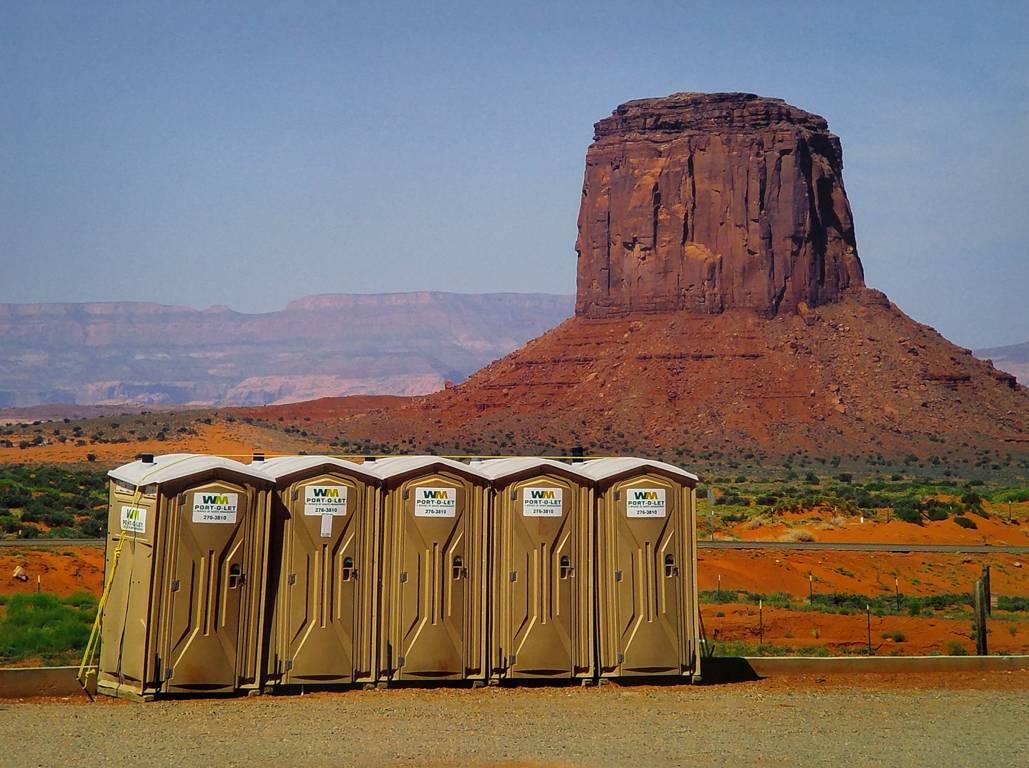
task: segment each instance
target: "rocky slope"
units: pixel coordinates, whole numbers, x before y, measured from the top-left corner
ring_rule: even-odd
[[[0,407],[30,406],[42,403],[257,404],[361,393],[414,395],[441,389],[447,380],[457,380],[566,318],[572,311],[571,297],[539,294],[482,294],[411,293],[407,294],[310,296],[290,303],[283,311],[245,315],[220,306],[205,311],[143,303],[0,305]]]

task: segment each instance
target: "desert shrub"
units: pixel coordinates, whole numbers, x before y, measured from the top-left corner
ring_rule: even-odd
[[[8,483],[4,484],[0,484],[0,506],[11,508],[23,508],[31,501],[32,497],[29,491],[17,484],[13,483]]]
[[[850,473],[840,473],[836,475],[836,479],[841,482],[847,484],[851,483],[853,479],[853,475]]]
[[[105,535],[105,527],[103,521],[91,518],[84,521],[81,526],[82,535],[88,538],[99,538]]]
[[[963,516],[956,516],[953,521],[960,526],[967,529],[977,529],[977,525],[974,520]]]
[[[968,655],[965,645],[959,641],[952,640],[947,642],[947,655],[954,656],[964,656]]]
[[[982,497],[974,491],[970,490],[966,490],[961,496],[961,504],[969,508],[977,508],[981,507],[982,501]]]
[[[760,505],[771,506],[775,505],[779,501],[779,497],[773,494],[761,494],[756,499],[756,503]]]
[[[931,506],[926,511],[927,518],[932,521],[939,521],[946,520],[948,517],[947,509],[936,506]]]
[[[17,534],[20,539],[33,539],[41,536],[41,532],[39,528],[33,525],[21,523]]]
[[[728,492],[715,499],[715,505],[742,505],[749,506],[749,500],[732,492]]]
[[[813,472],[808,471],[805,475],[804,482],[809,484],[816,485],[820,483],[818,476]]]
[[[917,500],[911,497],[901,497],[894,502],[893,507],[894,515],[899,519],[905,522],[917,524],[921,524],[922,520],[921,506]]]
[[[815,541],[815,536],[809,531],[805,529],[799,528],[788,531],[784,538],[784,540],[791,542],[811,542]]]
[[[1014,612],[1024,612],[1029,611],[1029,597],[1015,596],[997,596],[997,609],[1000,610]]]

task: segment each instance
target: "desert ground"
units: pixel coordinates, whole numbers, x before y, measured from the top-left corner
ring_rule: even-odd
[[[72,765],[82,761],[109,766],[181,766],[185,760],[197,765],[410,766],[414,768],[477,767],[518,768],[648,765],[675,766],[739,765],[760,766],[1014,766],[1022,763],[1029,747],[1029,672],[917,677],[901,675],[767,680],[714,686],[629,686],[359,691],[247,699],[166,701],[142,705],[106,699],[91,704],[84,698],[0,704],[0,743],[18,747],[0,751],[0,767]]]

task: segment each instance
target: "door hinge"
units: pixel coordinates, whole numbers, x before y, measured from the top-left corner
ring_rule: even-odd
[[[409,489],[404,488],[402,495],[402,500],[407,500],[409,497]]]
[[[620,499],[620,491],[616,490],[614,493],[614,500],[617,501]]]
[[[620,582],[622,579],[622,571],[617,569],[614,573],[614,578],[615,582]]]
[[[406,571],[400,573],[399,578],[400,583],[406,583],[407,579],[407,572]]]
[[[516,582],[517,580],[517,571],[511,571],[509,575],[509,578],[511,582]]]
[[[181,585],[179,579],[172,579],[170,591],[175,592],[179,591]]]
[[[404,666],[405,660],[405,656],[402,655],[397,657],[397,668],[401,668]]]
[[[171,667],[166,667],[165,669],[164,680],[168,680],[172,677],[173,673],[173,668]]]
[[[617,654],[617,663],[620,665],[624,663],[625,657],[624,658],[624,653],[620,652],[618,653]]]
[[[287,578],[287,581],[288,585],[295,585],[296,581],[296,574],[289,574]]]
[[[513,501],[517,500],[517,490],[513,488],[510,492],[510,499]]]
[[[294,489],[292,493],[292,499],[293,501],[297,501],[299,497],[299,493],[298,489]]]
[[[293,661],[290,659],[286,659],[283,664],[283,671],[290,671],[293,667]]]
[[[517,658],[517,654],[511,654],[508,658],[508,666],[514,666],[516,663]]]

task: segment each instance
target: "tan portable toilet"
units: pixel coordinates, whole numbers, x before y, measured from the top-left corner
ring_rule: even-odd
[[[596,481],[597,514],[598,674],[603,677],[656,676],[700,677],[699,616],[696,571],[695,475],[667,463],[637,458],[611,458],[587,461],[581,470]]]
[[[380,605],[378,681],[447,680],[485,680],[486,670],[486,528],[489,482],[478,470],[459,462],[434,455],[384,458],[369,465],[383,482],[384,512]]]
[[[542,458],[516,457],[472,463],[492,481],[493,489],[490,517],[491,586],[489,636],[490,679],[551,679],[592,678],[594,674],[593,480],[573,465]]]
[[[106,577],[113,580],[103,608],[98,688],[103,693],[148,699],[159,693],[228,692],[260,688],[261,684],[271,482],[257,469],[228,459],[190,454],[173,454],[142,459],[110,471],[110,501]]]
[[[348,684],[374,680],[374,632],[377,615],[377,547],[380,521],[379,480],[360,464],[324,456],[293,456],[268,459],[261,468],[276,484],[273,505],[275,541],[271,558],[270,589],[273,595],[270,607],[268,653],[268,683],[287,686]]]

